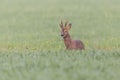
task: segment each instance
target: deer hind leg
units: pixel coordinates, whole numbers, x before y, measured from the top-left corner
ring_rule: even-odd
[[[77,48],[81,50],[84,49],[84,45],[82,41],[77,41]]]

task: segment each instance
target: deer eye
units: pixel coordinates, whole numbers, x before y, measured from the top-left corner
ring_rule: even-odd
[[[64,32],[67,32],[67,30],[64,30]]]

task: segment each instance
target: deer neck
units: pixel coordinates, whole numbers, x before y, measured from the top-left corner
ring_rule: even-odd
[[[67,49],[70,47],[71,43],[71,39],[69,33],[67,36],[63,38],[64,40],[65,45]]]

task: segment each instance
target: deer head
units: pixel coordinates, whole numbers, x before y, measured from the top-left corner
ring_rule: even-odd
[[[65,38],[66,37],[69,35],[69,32],[68,32],[70,29],[72,25],[71,24],[70,22],[69,25],[67,20],[65,23],[66,24],[63,24],[62,20],[60,24],[61,32],[61,37]]]

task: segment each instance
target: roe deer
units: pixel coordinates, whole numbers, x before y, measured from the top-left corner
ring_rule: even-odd
[[[82,41],[78,40],[72,40],[68,31],[69,31],[72,25],[71,23],[68,24],[67,20],[64,25],[62,21],[61,21],[60,25],[61,31],[61,37],[63,37],[64,41],[64,43],[66,47],[67,50],[83,50],[84,49],[84,45]]]

